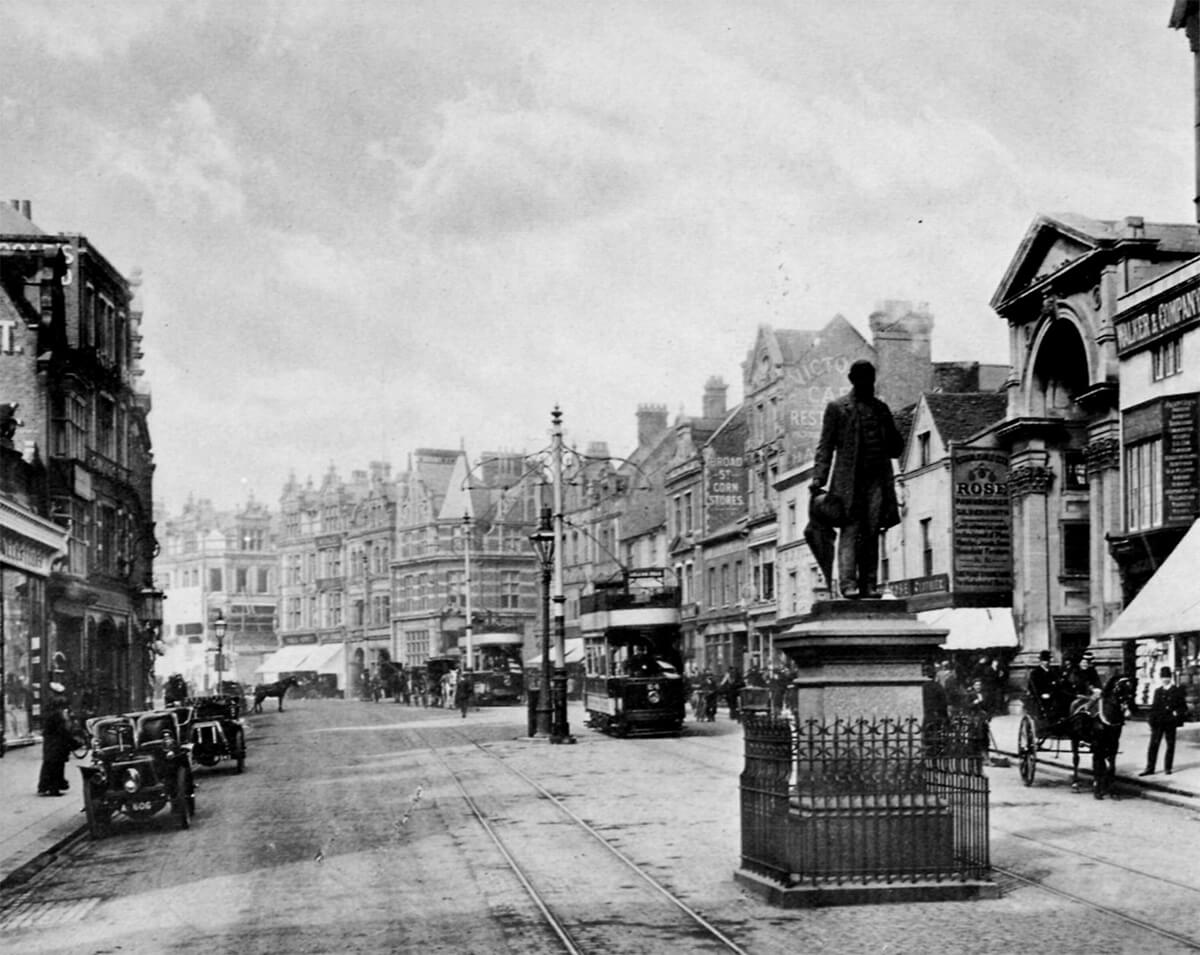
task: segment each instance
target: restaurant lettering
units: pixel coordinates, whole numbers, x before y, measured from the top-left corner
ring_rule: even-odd
[[[1160,302],[1119,321],[1115,328],[1118,351],[1122,353],[1145,343],[1159,336],[1195,322],[1200,316],[1200,287],[1194,286],[1172,298]]]

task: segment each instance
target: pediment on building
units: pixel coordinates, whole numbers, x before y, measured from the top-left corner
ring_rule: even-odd
[[[1112,237],[1111,224],[1074,215],[1039,215],[1029,227],[991,300],[993,309],[1001,311],[1005,303],[1039,281],[1052,275],[1099,248]]]

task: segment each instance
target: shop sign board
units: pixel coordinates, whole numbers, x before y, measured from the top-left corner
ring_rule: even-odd
[[[1200,507],[1200,454],[1197,430],[1200,425],[1197,412],[1197,396],[1193,394],[1164,398],[1162,409],[1163,524],[1190,524]]]
[[[952,564],[955,593],[993,592],[1011,597],[1012,575],[1011,510],[1008,485],[1009,467],[1007,455],[1001,451],[964,447],[953,447],[951,452],[952,464]]]

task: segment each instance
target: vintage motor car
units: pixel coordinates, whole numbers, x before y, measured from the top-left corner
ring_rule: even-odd
[[[195,762],[207,767],[215,766],[223,759],[234,759],[237,773],[243,772],[246,754],[244,722],[241,718],[243,703],[241,696],[223,694],[192,699],[187,702],[191,712],[190,727],[191,755]]]
[[[179,828],[186,829],[195,810],[195,788],[187,737],[189,712],[184,708],[171,709],[91,718],[86,723],[91,743],[91,762],[82,766],[84,809],[92,838],[103,838],[110,830],[113,818],[118,812],[134,820],[145,820],[169,806]]]

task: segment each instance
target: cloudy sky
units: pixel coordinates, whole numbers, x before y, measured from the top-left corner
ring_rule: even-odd
[[[888,297],[928,303],[935,317],[935,358],[1008,362],[1005,328],[987,304],[1031,219],[1040,211],[1192,222],[1192,66],[1185,36],[1166,27],[1171,0],[1008,0],[1004,4],[953,0],[510,2],[506,0],[210,0],[3,0],[0,24],[0,195],[32,200],[34,221],[45,230],[85,233],[123,273],[144,270],[146,378],[153,395],[152,431],[159,468],[156,496],[175,511],[191,491],[231,507],[251,493],[273,505],[289,472],[317,478],[335,461],[344,474],[382,457],[400,468],[415,447],[538,450],[547,445],[550,409],[562,405],[569,442],[607,441],[616,455],[632,449],[639,402],[697,414],[705,379],[721,374],[741,398],[741,363],[759,325],[817,329],[839,311],[865,332],[868,313]]]

